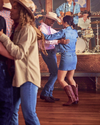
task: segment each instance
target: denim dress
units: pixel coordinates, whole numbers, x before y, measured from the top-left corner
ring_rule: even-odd
[[[61,58],[59,68],[59,70],[66,70],[64,71],[75,70],[76,68],[77,60],[77,56],[75,51],[76,47],[77,38],[78,36],[77,31],[73,29],[69,26],[69,27],[66,28],[61,30],[58,32],[54,34],[48,35],[44,34],[46,40],[52,40],[59,39],[63,38],[68,39],[71,41],[67,44],[58,44],[61,54]]]

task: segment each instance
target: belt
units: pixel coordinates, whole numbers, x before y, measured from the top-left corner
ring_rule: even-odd
[[[45,50],[48,52],[52,52],[56,50],[54,49],[49,49],[51,50]]]

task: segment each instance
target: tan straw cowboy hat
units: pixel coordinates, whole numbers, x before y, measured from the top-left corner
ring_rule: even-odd
[[[9,0],[4,0],[4,2],[3,7],[9,9],[13,8],[12,7],[12,6]]]
[[[62,21],[58,18],[56,13],[52,12],[48,12],[45,16],[46,17],[56,21],[60,22]]]
[[[22,5],[28,12],[32,17],[34,20],[34,17],[35,5],[33,1],[31,0],[13,0],[14,3],[15,1]]]

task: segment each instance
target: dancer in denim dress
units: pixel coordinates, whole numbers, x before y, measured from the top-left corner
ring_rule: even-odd
[[[61,85],[64,89],[66,93],[67,94],[69,99],[67,103],[62,105],[67,106],[68,106],[72,104],[77,104],[79,100],[78,95],[78,87],[74,79],[73,78],[76,67],[77,61],[77,56],[75,52],[77,38],[78,36],[77,32],[74,28],[75,24],[73,22],[73,18],[70,16],[65,16],[63,19],[63,23],[64,29],[63,29],[58,32],[54,34],[48,35],[44,34],[46,40],[51,40],[65,38],[65,39],[69,39],[71,41],[67,44],[59,44],[60,49],[61,53],[61,57],[58,73],[58,80]],[[68,83],[65,81],[65,77],[67,77]]]

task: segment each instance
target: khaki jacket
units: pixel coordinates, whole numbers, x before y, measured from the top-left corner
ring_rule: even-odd
[[[0,41],[2,41],[4,45],[10,54],[11,55],[15,58],[15,74],[13,80],[13,86],[19,87],[23,84],[28,81],[31,82],[37,86],[40,87],[41,78],[40,73],[39,58],[38,47],[36,31],[34,29],[31,25],[28,25],[24,26],[21,30],[20,28],[15,30],[14,36],[13,38],[13,42],[4,34],[3,33],[0,37]]]

